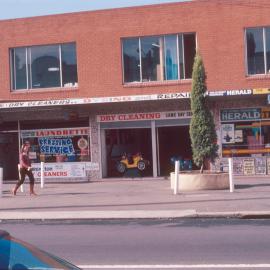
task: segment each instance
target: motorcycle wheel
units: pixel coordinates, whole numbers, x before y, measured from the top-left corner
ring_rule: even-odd
[[[120,162],[116,164],[118,165],[116,167],[118,172],[120,173],[124,173],[126,169],[126,165],[124,163]]]
[[[145,170],[146,166],[146,165],[145,161],[142,160],[138,162],[137,167],[140,171],[141,171]]]

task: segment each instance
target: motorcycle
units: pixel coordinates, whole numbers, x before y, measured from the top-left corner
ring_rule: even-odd
[[[146,168],[150,163],[148,160],[146,160],[143,158],[141,153],[136,153],[138,154],[133,155],[129,153],[125,153],[121,156],[121,160],[117,162],[116,167],[116,168],[119,173],[123,173],[128,169],[132,169],[136,168],[140,171],[144,171]]]

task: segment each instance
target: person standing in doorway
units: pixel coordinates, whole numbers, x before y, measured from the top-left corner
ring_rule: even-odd
[[[20,175],[19,180],[15,186],[12,191],[12,194],[15,196],[18,189],[24,182],[26,174],[29,178],[30,184],[30,195],[37,195],[34,190],[34,177],[32,172],[31,163],[29,156],[30,143],[31,142],[27,141],[23,143],[20,154],[20,166],[19,173]]]

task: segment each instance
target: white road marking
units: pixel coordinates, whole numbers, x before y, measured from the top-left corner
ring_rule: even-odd
[[[250,269],[265,268],[270,269],[270,264],[204,264],[186,265],[182,265],[176,264],[174,265],[78,265],[79,268],[86,269],[200,269],[205,268],[210,269],[208,268],[219,269],[237,269],[235,268],[244,269]]]

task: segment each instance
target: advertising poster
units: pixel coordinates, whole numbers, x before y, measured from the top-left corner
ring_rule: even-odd
[[[233,174],[236,175],[242,175],[244,174],[243,165],[243,159],[241,158],[234,158],[233,161]]]
[[[243,160],[243,167],[244,175],[248,176],[249,175],[255,175],[255,159],[253,158],[246,158],[244,159]]]
[[[265,157],[256,157],[255,160],[255,171],[256,175],[265,175],[266,173],[266,161]]]
[[[235,133],[234,137],[235,143],[242,142],[243,142],[243,130],[235,130]]]
[[[49,178],[49,179],[58,178],[83,178],[87,177],[87,172],[89,171],[98,170],[99,168],[98,163],[86,162],[77,162],[71,163],[66,162],[68,163],[45,163],[44,166],[44,174],[45,180]],[[41,168],[40,163],[33,163],[32,166],[33,170],[33,174],[36,179],[41,178]]]
[[[222,124],[221,127],[221,134],[222,144],[230,144],[235,142],[234,135],[234,124]]]
[[[270,157],[267,157],[266,161],[267,159],[267,174],[270,175]]]

